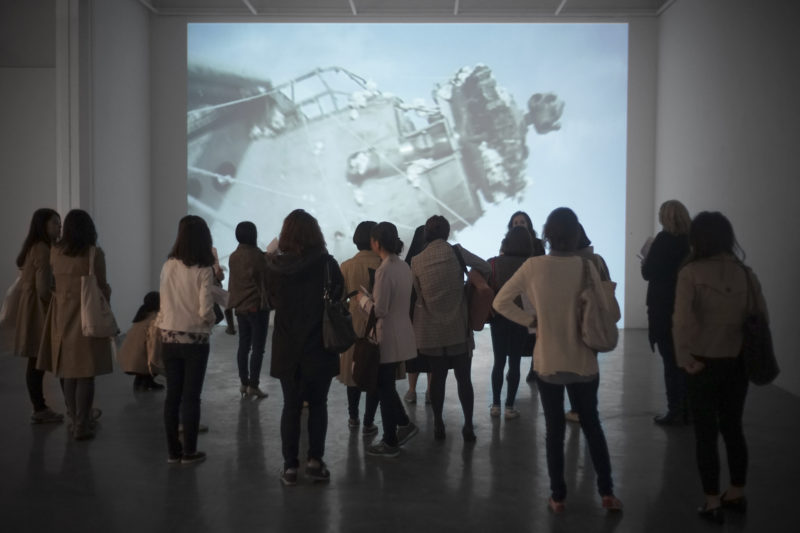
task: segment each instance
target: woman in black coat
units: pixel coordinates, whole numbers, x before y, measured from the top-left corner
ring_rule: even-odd
[[[659,211],[659,221],[664,229],[656,235],[641,266],[642,277],[649,282],[646,299],[648,311],[649,339],[652,350],[657,346],[664,363],[664,375],[667,399],[667,413],[654,418],[655,423],[661,425],[684,424],[686,417],[686,373],[678,367],[675,358],[672,334],[672,320],[678,271],[689,252],[688,235],[691,223],[691,219],[685,206],[677,200],[669,200],[662,204]]]
[[[307,400],[309,410],[308,414],[309,448],[307,456],[306,476],[316,481],[328,481],[330,474],[323,460],[327,423],[327,398],[331,380],[339,371],[339,354],[325,349],[322,335],[323,292],[328,272],[333,286],[333,299],[340,299],[344,282],[338,263],[327,252],[325,242],[317,220],[303,209],[296,209],[285,218],[279,238],[279,252],[266,255],[270,275],[266,284],[271,307],[275,310],[270,375],[280,380],[284,402],[281,420],[281,436],[284,467],[281,479],[285,485],[294,485],[297,479],[302,404]]]

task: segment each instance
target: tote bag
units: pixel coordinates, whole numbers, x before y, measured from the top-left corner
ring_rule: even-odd
[[[747,314],[743,326],[743,340],[740,355],[743,359],[749,380],[756,385],[765,385],[773,382],[780,372],[774,352],[771,333],[766,315],[759,307],[751,272],[749,268],[743,266],[748,285],[747,306]]]
[[[7,291],[0,309],[0,326],[7,327],[5,326],[12,327],[15,325],[21,296],[21,276],[18,276]]]
[[[346,303],[342,300],[334,297],[330,269],[330,261],[326,262],[325,283],[323,294],[323,343],[326,350],[337,353],[342,353],[351,347],[356,340],[356,334],[352,322],[352,317]]]
[[[89,274],[81,277],[81,318],[82,334],[87,337],[102,338],[109,338],[118,334],[119,330],[115,318],[108,302],[99,287],[94,271],[94,263],[96,248],[92,246],[90,250],[89,265]]]
[[[583,259],[582,289],[579,295],[579,323],[581,339],[585,345],[597,352],[607,352],[612,350],[617,346],[619,333],[616,323],[619,319],[619,308],[614,295],[616,283],[609,281],[601,282],[600,286],[595,285],[590,273],[589,260]]]

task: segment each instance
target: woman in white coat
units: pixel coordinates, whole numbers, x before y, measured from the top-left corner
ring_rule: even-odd
[[[361,293],[359,299],[360,307],[368,313],[374,312],[377,319],[376,333],[380,351],[380,360],[377,390],[384,432],[381,442],[368,446],[367,455],[394,457],[399,454],[399,448],[418,433],[418,428],[409,420],[395,387],[396,370],[399,363],[417,357],[417,351],[414,333],[408,310],[410,305],[413,282],[412,274],[408,265],[397,256],[403,250],[403,243],[398,237],[396,225],[388,222],[381,222],[371,229],[370,239],[372,250],[381,257],[381,263],[375,274],[374,290],[372,296]]]

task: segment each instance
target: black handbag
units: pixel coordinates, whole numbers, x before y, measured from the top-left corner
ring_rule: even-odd
[[[774,352],[770,328],[765,314],[759,307],[752,278],[750,268],[744,267],[748,286],[747,305],[747,313],[743,326],[743,340],[740,355],[743,359],[749,380],[756,385],[765,385],[771,383],[779,375],[780,371]]]
[[[352,346],[356,339],[356,335],[352,323],[352,317],[345,301],[335,297],[330,272],[330,261],[327,261],[323,294],[323,343],[326,350],[337,353],[344,352]]]
[[[377,387],[378,372],[380,361],[380,353],[379,346],[375,337],[375,330],[377,320],[373,310],[367,323],[364,337],[359,338],[355,341],[353,355],[353,365],[352,372],[353,380],[359,389],[368,393],[374,393]]]

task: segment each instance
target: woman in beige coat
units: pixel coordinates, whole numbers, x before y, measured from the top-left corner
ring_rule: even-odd
[[[41,208],[34,212],[27,235],[16,262],[20,272],[20,298],[16,316],[14,343],[14,354],[27,358],[26,381],[29,395],[34,408],[31,418],[32,423],[59,423],[63,421],[63,415],[52,411],[46,404],[43,392],[43,384],[44,372],[36,368],[36,362],[47,310],[50,302],[53,279],[50,263],[50,248],[59,238],[61,231],[61,219],[57,212],[48,208]]]
[[[158,291],[152,291],[145,295],[143,303],[137,311],[131,327],[128,331],[117,355],[117,359],[122,372],[135,376],[133,386],[134,392],[140,392],[164,389],[164,385],[157,383],[154,379],[148,364],[148,332],[158,313],[160,304],[160,299]]]
[[[370,232],[377,223],[373,221],[363,221],[357,226],[353,236],[353,241],[359,251],[356,255],[342,263],[340,267],[345,283],[344,295],[360,290],[361,287],[370,288],[370,270],[376,271],[381,263],[381,257],[371,250],[370,237]],[[359,406],[361,391],[356,385],[352,378],[353,355],[354,348],[352,347],[340,355],[340,373],[336,378],[347,387],[347,394],[349,419],[348,424],[351,429],[359,427]],[[365,407],[363,433],[369,435],[376,433],[378,428],[373,424],[378,405],[377,395],[367,393]],[[359,337],[364,336],[368,315],[358,308],[357,298],[351,298],[349,305],[355,332]]]
[[[55,288],[47,317],[37,364],[38,369],[50,371],[63,380],[63,388],[69,416],[73,419],[72,433],[75,440],[86,440],[94,437],[92,408],[94,393],[94,376],[112,373],[112,348],[110,339],[86,337],[82,334],[81,321],[81,277],[89,273],[90,253],[95,249],[94,272],[99,286],[106,299],[110,299],[111,290],[106,280],[105,256],[101,249],[96,247],[97,233],[90,215],[84,211],[75,209],[69,212],[64,221],[62,240],[51,251],[50,260],[55,282]]]

